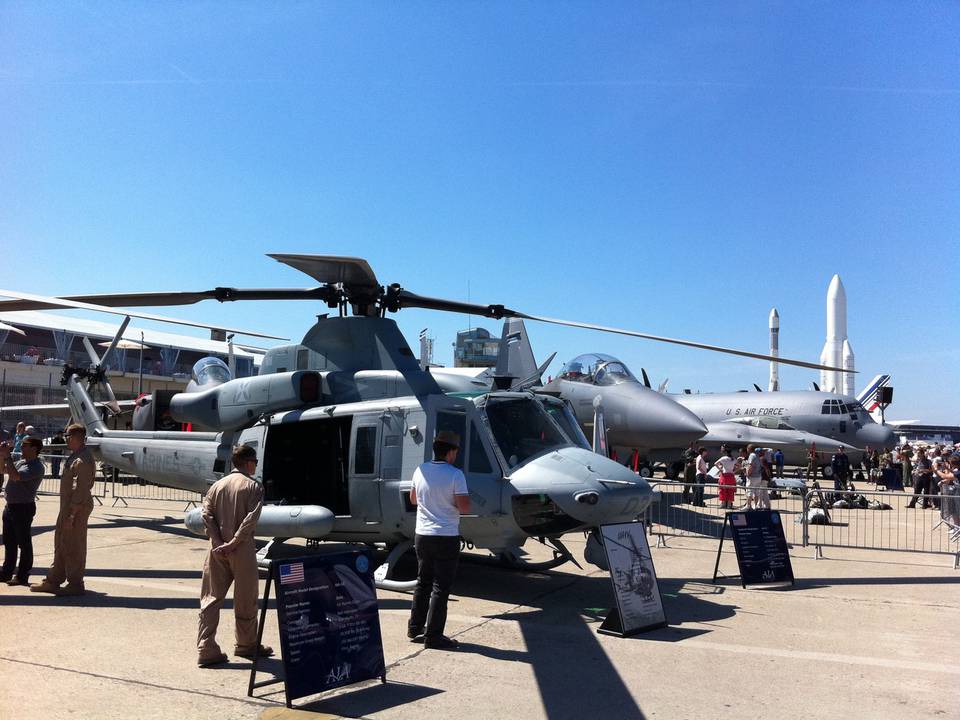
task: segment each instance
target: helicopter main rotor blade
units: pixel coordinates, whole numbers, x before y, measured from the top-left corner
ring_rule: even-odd
[[[502,305],[481,305],[421,296],[393,285],[388,290],[385,302],[387,309],[394,310],[406,307],[413,307],[463,313],[497,319],[512,317],[571,327],[600,331],[718,352],[819,370],[850,372],[850,370],[808,362],[680,339],[654,335],[630,330],[580,322],[533,315],[510,309]]]
[[[283,288],[243,289],[224,287],[219,287],[211,290],[192,292],[149,292],[62,296],[56,299],[114,307],[157,307],[195,304],[205,300],[215,300],[225,302],[243,300],[290,300],[315,299],[330,303],[336,302],[338,295],[330,288],[321,287],[313,288]],[[21,300],[0,301],[0,312],[8,312],[60,308],[62,304],[41,300]]]
[[[339,256],[333,256],[297,254],[267,253],[269,257],[296,269],[325,284],[338,284],[360,288],[379,288],[380,284],[368,262],[362,258]]]
[[[38,295],[8,290],[0,289],[0,296],[4,296],[37,302],[43,302],[55,307],[73,308],[90,310],[119,315],[128,315],[133,317],[167,323],[207,329],[219,330],[223,332],[272,339],[285,340],[289,339],[251,331],[232,328],[206,323],[201,323],[177,319],[146,313],[138,313],[122,310],[117,310],[106,306]]]
[[[851,370],[804,361],[785,358],[758,353],[680,339],[654,335],[623,329],[539,316],[526,315],[521,313],[519,317],[552,324],[595,330],[673,344],[757,359],[761,360],[774,361],[790,365],[812,369],[847,372],[856,372]]]

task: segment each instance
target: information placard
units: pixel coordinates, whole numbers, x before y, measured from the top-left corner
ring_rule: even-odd
[[[611,611],[598,631],[602,633],[626,636],[663,626],[667,624],[652,558],[643,523],[634,522],[601,526],[600,531],[616,600],[616,609]]]
[[[727,513],[727,518],[736,553],[742,586],[750,585],[794,582],[789,552],[779,511],[771,510],[756,510],[752,511]]]
[[[377,600],[370,559],[366,551],[349,552],[274,560],[274,575],[282,656],[288,705],[290,700],[373,678],[385,679],[385,668]]]

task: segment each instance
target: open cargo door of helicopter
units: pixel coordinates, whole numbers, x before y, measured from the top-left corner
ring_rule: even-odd
[[[266,428],[263,453],[262,478],[267,502],[324,506],[338,516],[351,515],[352,494],[348,492],[348,468],[352,418],[346,416],[311,420],[301,420],[273,423]]]

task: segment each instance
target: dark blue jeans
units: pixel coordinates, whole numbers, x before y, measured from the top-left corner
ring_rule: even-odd
[[[455,577],[460,551],[460,537],[415,535],[415,547],[418,560],[418,571],[417,584],[414,593],[408,628],[411,632],[418,633],[422,630],[426,638],[438,638],[443,635],[447,614],[447,602]]]
[[[1,575],[6,579],[12,578],[16,567],[16,578],[23,583],[28,582],[33,563],[33,552],[31,532],[32,521],[36,510],[35,503],[7,504],[2,514],[3,540],[5,552]],[[19,549],[19,567],[17,565]]]

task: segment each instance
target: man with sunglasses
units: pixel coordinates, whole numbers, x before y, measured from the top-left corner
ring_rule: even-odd
[[[87,549],[87,532],[88,520],[94,506],[92,491],[96,470],[96,463],[90,450],[86,445],[86,428],[80,424],[70,424],[66,430],[66,442],[71,453],[64,463],[60,484],[60,511],[57,519],[54,540],[54,556],[52,565],[43,581],[30,587],[31,592],[46,593],[68,596],[76,596],[85,594],[84,579]],[[66,586],[60,587],[65,580]]]
[[[232,461],[236,471],[222,478],[210,487],[203,500],[202,517],[211,546],[203,567],[198,635],[198,667],[209,667],[226,662],[228,658],[215,641],[220,611],[230,585],[234,583],[235,647],[234,654],[248,659],[273,655],[272,648],[257,645],[257,624],[258,573],[254,532],[262,508],[263,488],[254,478],[258,462],[255,447],[241,444],[233,449]]]

